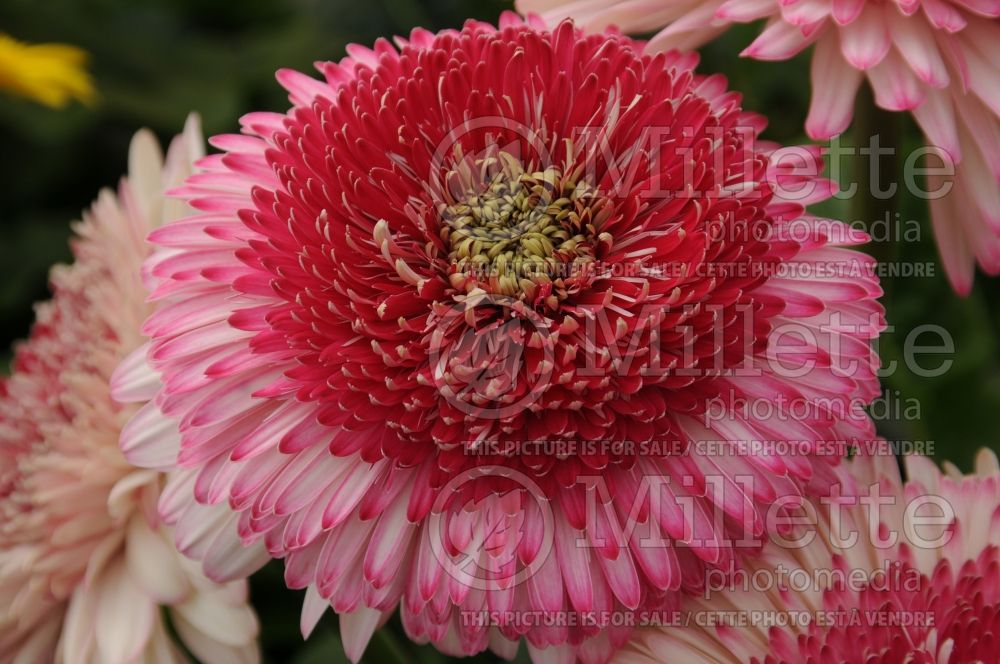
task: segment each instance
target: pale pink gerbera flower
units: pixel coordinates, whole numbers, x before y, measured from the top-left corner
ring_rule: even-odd
[[[906,457],[908,482],[903,485],[893,456],[854,461],[847,485],[857,484],[856,498],[843,497],[800,513],[804,520],[819,521],[781,543],[771,542],[757,561],[732,586],[689,602],[672,627],[640,630],[616,660],[621,664],[639,664],[700,662],[781,664],[823,662],[851,664],[958,664],[996,662],[1000,625],[1000,467],[993,453],[985,450],[979,454],[974,475],[964,476],[950,465],[944,475],[926,457]],[[811,540],[798,539],[811,532]],[[799,540],[804,546],[789,546]]]
[[[109,382],[113,368],[142,342],[138,329],[150,309],[138,274],[148,250],[143,237],[156,226],[185,212],[183,203],[163,199],[163,189],[184,180],[204,145],[194,118],[171,146],[165,165],[153,135],[140,131],[133,140],[129,156],[129,177],[121,182],[117,196],[105,190],[75,230],[74,265],[54,268],[51,278],[54,299],[39,306],[30,339],[17,347],[11,376],[2,382],[0,397],[0,662],[35,664],[47,662],[188,662],[183,647],[207,662],[257,662],[256,618],[246,602],[246,583],[214,584],[174,548],[171,535],[155,511],[163,479],[157,472],[134,467],[125,460],[118,446],[119,433],[136,409],[121,406],[110,399]],[[175,644],[162,614],[165,607],[182,648]]]
[[[812,65],[812,101],[805,128],[813,139],[824,140],[843,132],[851,121],[858,87],[866,76],[882,109],[912,112],[927,138],[946,162],[960,163],[954,177],[929,175],[932,219],[944,265],[955,289],[965,295],[971,288],[976,260],[991,276],[1000,273],[1000,71],[1000,0],[517,0],[521,11],[539,12],[553,25],[568,15],[590,30],[600,31],[613,24],[627,32],[661,31],[649,42],[649,49],[694,48],[710,40],[732,23],[767,19],[766,28],[742,54],[762,60],[784,60],[815,44]]]
[[[259,548],[286,560],[286,581],[308,590],[302,625],[307,633],[329,604],[339,613],[347,652],[357,660],[375,628],[399,606],[409,636],[461,655],[489,649],[511,656],[524,635],[535,657],[603,662],[630,631],[586,622],[587,615],[673,605],[680,589],[697,589],[707,567],[725,568],[737,552],[734,540],[763,533],[761,513],[777,494],[828,488],[843,440],[872,435],[862,404],[877,393],[869,343],[883,325],[870,259],[847,248],[865,237],[804,212],[804,205],[830,196],[817,152],[754,144],[763,121],[742,112],[721,78],[695,78],[691,56],[640,56],[641,44],[615,35],[582,36],[568,21],[549,33],[506,13],[499,28],[471,21],[460,31],[414,31],[410,38],[350,49],[341,63],[319,63],[323,82],[289,70],[278,73],[294,104],[288,114],[252,113],[243,118],[244,135],[214,138],[223,154],[208,157],[179,193],[203,213],[157,230],[150,239],[161,248],[148,265],[159,309],[144,325],[152,344],[124,364],[114,382],[121,398],[151,401],[126,429],[122,447],[136,464],[182,468],[160,507],[177,526],[179,548],[201,559],[212,578],[231,578],[253,568]],[[775,439],[801,441],[808,454],[786,458],[746,443]],[[647,479],[672,481],[662,510],[643,507]],[[718,459],[695,443],[716,441],[737,453]],[[639,546],[632,523],[670,546]],[[760,398],[777,408],[766,415],[742,406]],[[597,494],[607,507],[588,518],[588,499]],[[716,476],[729,478],[717,493],[706,486]],[[250,548],[237,558],[234,534]],[[790,349],[778,338],[794,327]],[[161,433],[179,425],[180,440]]]

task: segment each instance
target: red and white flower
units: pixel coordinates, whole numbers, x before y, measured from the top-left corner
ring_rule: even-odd
[[[307,590],[302,627],[307,634],[329,605],[339,614],[347,653],[356,661],[374,630],[399,607],[408,635],[457,655],[492,650],[511,657],[524,636],[536,660],[605,662],[631,631],[587,622],[586,615],[675,605],[681,591],[699,589],[705,572],[742,554],[733,541],[765,531],[762,513],[777,494],[826,491],[845,441],[873,435],[862,405],[878,392],[869,340],[883,328],[871,260],[850,248],[866,239],[839,222],[814,218],[803,207],[831,195],[817,151],[758,144],[763,119],[743,112],[721,77],[697,78],[690,55],[641,55],[642,44],[617,35],[584,36],[567,21],[549,32],[507,13],[497,27],[471,21],[463,29],[350,47],[348,59],[318,64],[323,81],[290,71],[278,72],[294,107],[286,114],[252,113],[242,118],[243,134],[214,137],[215,153],[177,193],[201,213],[153,232],[158,251],[146,266],[158,310],[144,324],[151,343],[121,366],[114,383],[117,398],[148,402],[126,429],[121,444],[131,462],[178,471],[160,504],[182,551],[202,560],[209,577],[222,580],[246,575],[266,554],[285,559],[287,584]],[[773,439],[801,441],[808,454],[785,458],[749,444]],[[649,511],[647,479],[667,479],[663,510]],[[639,547],[633,521],[670,546]],[[714,440],[736,452],[716,458],[697,446]],[[742,406],[754,399],[774,404],[767,416]],[[526,445],[534,440],[554,445],[556,452]],[[497,614],[537,618],[493,621]],[[596,495],[605,507],[587,514]]]

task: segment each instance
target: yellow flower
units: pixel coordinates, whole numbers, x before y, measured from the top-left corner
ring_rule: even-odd
[[[63,107],[73,98],[86,102],[93,100],[95,93],[92,82],[84,67],[88,56],[86,52],[76,47],[62,44],[26,44],[0,33],[0,89],[31,99],[51,107]]]

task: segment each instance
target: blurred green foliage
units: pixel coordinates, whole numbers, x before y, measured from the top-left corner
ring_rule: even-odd
[[[102,186],[113,186],[124,171],[128,140],[137,128],[147,125],[165,140],[177,131],[192,109],[202,114],[206,134],[234,131],[239,114],[255,109],[284,110],[288,102],[273,77],[280,66],[308,70],[314,60],[341,58],[348,42],[370,43],[380,36],[405,33],[418,24],[431,29],[459,26],[465,18],[494,19],[509,3],[499,0],[253,0],[5,0],[0,5],[0,30],[28,41],[64,41],[88,49],[101,100],[94,106],[52,111],[11,97],[0,97],[0,179],[5,185],[0,213],[0,310],[3,348],[27,333],[32,319],[32,303],[47,296],[46,273],[51,263],[67,260],[68,221],[77,218]],[[941,325],[955,342],[953,354],[922,359],[926,369],[952,360],[952,368],[935,378],[921,377],[904,366],[885,378],[890,416],[879,420],[881,433],[892,439],[934,441],[938,458],[950,458],[966,469],[976,449],[1000,441],[1000,281],[979,277],[972,296],[960,300],[952,292],[941,273],[924,203],[907,195],[869,205],[840,199],[824,205],[826,215],[867,222],[887,211],[920,226],[919,242],[878,242],[869,248],[882,260],[930,261],[938,265],[936,278],[885,278],[888,322],[896,328],[881,341],[882,360],[901,363],[907,336],[923,324]],[[752,26],[734,30],[703,50],[702,73],[725,72],[733,89],[743,92],[746,107],[769,116],[768,138],[787,143],[806,142],[802,128],[808,104],[809,72],[807,56],[777,65],[740,59],[738,54],[759,28]],[[253,595],[264,626],[263,641],[268,661],[299,664],[344,663],[335,621],[328,615],[305,644],[297,633],[301,593],[285,590],[279,563],[273,563],[253,579]],[[432,649],[408,643],[396,618],[374,640],[364,661],[450,661]],[[922,139],[908,116],[868,112],[866,99],[861,99],[861,128],[881,133],[903,151],[919,146]],[[844,174],[862,177],[869,165],[862,159]],[[916,402],[920,417],[909,417]]]

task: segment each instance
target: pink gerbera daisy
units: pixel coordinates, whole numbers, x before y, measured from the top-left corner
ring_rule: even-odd
[[[538,11],[552,24],[571,16],[586,28],[600,32],[613,24],[629,33],[662,30],[649,42],[649,49],[694,48],[713,38],[731,24],[767,19],[766,28],[742,54],[762,60],[785,60],[815,44],[812,65],[812,101],[805,129],[814,140],[825,140],[846,130],[852,117],[857,89],[866,76],[879,106],[892,111],[911,111],[931,146],[938,148],[946,171],[955,164],[954,177],[935,175],[929,178],[933,224],[945,268],[955,289],[965,295],[971,288],[976,260],[991,276],[1000,273],[1000,97],[1000,21],[1000,0],[517,0],[521,11]]]
[[[585,615],[673,605],[680,590],[700,588],[706,568],[725,568],[739,552],[734,541],[764,532],[762,511],[776,495],[828,488],[845,440],[872,435],[863,404],[878,392],[869,340],[883,327],[871,259],[846,247],[866,239],[840,223],[809,216],[803,206],[830,195],[817,151],[756,144],[762,119],[743,113],[721,77],[696,78],[690,55],[641,56],[642,45],[617,35],[583,36],[567,21],[550,33],[507,13],[499,28],[471,21],[461,31],[414,31],[408,39],[349,47],[350,58],[318,64],[322,82],[288,70],[278,73],[294,104],[287,114],[253,113],[243,117],[244,135],[213,138],[218,149],[177,193],[203,212],[152,233],[159,250],[147,265],[159,310],[144,324],[152,343],[120,368],[114,388],[123,400],[150,400],[122,436],[127,457],[141,465],[181,469],[161,503],[184,551],[202,559],[211,578],[228,579],[252,570],[261,549],[286,560],[287,584],[308,589],[302,625],[307,634],[329,604],[340,616],[346,649],[356,661],[375,628],[400,606],[407,634],[454,654],[494,651],[512,657],[522,636],[535,656],[604,662],[629,633],[627,626],[603,630]],[[786,457],[755,448],[753,441],[799,440],[808,453]],[[670,481],[661,511],[644,499],[650,479]],[[669,546],[639,546],[634,520]],[[696,445],[713,441],[740,452],[719,459]],[[769,415],[743,408],[756,399],[774,405]]]
[[[159,473],[129,465],[117,445],[121,429],[136,409],[122,406],[110,399],[109,381],[116,364],[143,342],[138,329],[150,310],[138,273],[149,251],[143,237],[163,221],[178,218],[187,208],[179,201],[163,200],[163,190],[184,180],[204,145],[194,119],[173,143],[165,164],[154,137],[144,130],[133,139],[129,157],[129,178],[122,180],[117,195],[105,190],[76,230],[75,264],[52,271],[53,300],[40,305],[30,339],[16,348],[12,375],[0,384],[0,662],[31,664],[50,662],[153,663],[188,661],[185,649],[207,662],[257,662],[257,621],[246,601],[245,581],[219,585],[206,579],[199,568],[176,551],[169,530],[155,512],[163,478]]]
[[[925,457],[906,457],[908,480],[904,487],[893,456],[854,461],[846,485],[858,485],[854,498],[842,497],[811,510],[819,521],[794,539],[811,532],[807,545],[794,547],[773,542],[732,587],[690,601],[676,622],[688,625],[637,631],[633,642],[616,659],[622,664],[652,664],[663,661],[756,664],[839,662],[846,664],[956,664],[996,662],[1000,618],[1000,469],[995,454],[984,449],[977,458],[975,474],[965,477],[950,465],[944,475]]]

